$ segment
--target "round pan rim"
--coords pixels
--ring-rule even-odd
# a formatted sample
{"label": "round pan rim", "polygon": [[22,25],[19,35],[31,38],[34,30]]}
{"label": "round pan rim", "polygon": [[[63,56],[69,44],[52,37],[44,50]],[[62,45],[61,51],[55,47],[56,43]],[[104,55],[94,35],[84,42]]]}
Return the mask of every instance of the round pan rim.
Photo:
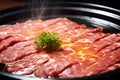
{"label": "round pan rim", "polygon": [[[120,69],[112,71],[106,73],[94,75],[93,76],[79,77],[75,78],[71,78],[68,80],[75,79],[80,79],[85,80],[90,79],[101,76],[106,76],[106,75],[114,73],[116,71],[120,71]],[[72,4],[81,4],[85,5],[83,4],[91,6],[96,6],[101,8],[105,8],[108,9],[113,10],[119,13],[120,11],[120,10],[113,8],[101,5],[90,3],[79,3],[75,2]],[[14,75],[14,76],[11,74],[3,72],[0,71],[0,74],[3,75],[15,78],[23,79],[23,77],[18,76]],[[19,8],[21,6],[26,6],[27,5],[28,6],[32,4],[24,4],[22,5],[21,5],[9,8],[1,10],[0,11],[0,12],[4,12],[3,13],[8,10],[15,8]],[[71,3],[70,1],[69,3]],[[26,79],[28,79],[27,77]],[[55,78],[54,80],[56,80]],[[7,17],[7,14],[6,15]],[[24,77],[24,79],[25,79],[25,78]],[[58,77],[58,79],[59,79],[59,78]],[[68,79],[68,78],[67,77],[67,79]],[[63,78],[63,80],[64,80],[64,79]]]}

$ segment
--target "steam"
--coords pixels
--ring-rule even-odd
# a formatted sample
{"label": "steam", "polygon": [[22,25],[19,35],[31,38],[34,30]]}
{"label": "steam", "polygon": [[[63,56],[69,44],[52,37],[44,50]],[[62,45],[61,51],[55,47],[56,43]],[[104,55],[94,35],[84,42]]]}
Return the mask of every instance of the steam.
{"label": "steam", "polygon": [[48,0],[33,0],[31,1],[31,5],[32,13],[31,11],[32,17],[41,18],[44,14],[46,10],[47,5],[46,1]]}
{"label": "steam", "polygon": [[[59,1],[62,2],[59,0],[31,0],[31,7],[32,11],[31,14],[33,18],[41,19],[43,16],[56,16],[54,15],[59,14],[60,11],[56,9],[56,7],[62,4],[59,4]],[[52,4],[51,6],[51,2],[55,2]],[[51,8],[49,11],[48,8]]]}

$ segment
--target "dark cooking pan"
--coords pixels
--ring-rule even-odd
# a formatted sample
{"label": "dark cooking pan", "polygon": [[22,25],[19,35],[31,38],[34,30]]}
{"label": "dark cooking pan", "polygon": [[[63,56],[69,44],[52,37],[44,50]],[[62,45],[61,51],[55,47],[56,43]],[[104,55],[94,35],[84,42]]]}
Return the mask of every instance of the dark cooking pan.
{"label": "dark cooking pan", "polygon": [[[21,22],[30,19],[37,19],[39,18],[44,20],[47,19],[59,17],[66,17],[74,21],[79,23],[79,24],[83,23],[87,25],[91,28],[98,27],[103,27],[103,32],[115,33],[119,33],[120,31],[120,10],[104,6],[90,3],[72,2],[55,2],[57,3],[52,2],[48,3],[47,2],[43,3],[43,2],[39,4],[33,4],[35,3],[29,4],[27,4],[14,7],[6,9],[0,11],[0,25],[7,24],[13,24],[17,22]],[[120,76],[120,69],[115,69],[117,70],[110,71],[106,73],[94,75],[93,76],[83,77],[74,78],[66,79],[67,80],[118,80],[120,79],[119,74]],[[5,69],[4,64],[0,64],[0,74],[1,80],[3,77],[3,80],[11,79],[14,80],[18,79],[31,80],[41,80],[40,78],[36,78],[31,76],[27,77],[22,76],[17,76],[10,74],[6,72],[4,72]],[[53,79],[50,80],[57,80],[57,78]],[[48,80],[50,79],[45,79]],[[64,80],[63,78],[62,80]]]}

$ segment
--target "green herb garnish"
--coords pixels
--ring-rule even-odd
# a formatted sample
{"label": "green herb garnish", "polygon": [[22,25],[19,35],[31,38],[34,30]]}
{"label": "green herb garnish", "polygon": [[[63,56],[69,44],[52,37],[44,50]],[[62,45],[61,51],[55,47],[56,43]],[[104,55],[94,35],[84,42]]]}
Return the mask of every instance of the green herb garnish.
{"label": "green herb garnish", "polygon": [[60,50],[61,41],[58,37],[58,33],[52,32],[43,32],[35,39],[34,43],[39,47],[43,47],[42,48],[49,52],[58,50],[59,48]]}

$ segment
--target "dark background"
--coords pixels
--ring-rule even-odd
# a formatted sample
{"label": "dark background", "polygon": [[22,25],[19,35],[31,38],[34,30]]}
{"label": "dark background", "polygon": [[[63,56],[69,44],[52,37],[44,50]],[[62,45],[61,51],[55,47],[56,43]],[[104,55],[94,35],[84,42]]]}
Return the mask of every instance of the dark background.
{"label": "dark background", "polygon": [[86,2],[98,4],[111,7],[115,8],[120,9],[120,0],[74,0],[77,1]]}
{"label": "dark background", "polygon": [[[53,2],[51,1],[56,2],[58,1],[63,2],[73,1],[84,2],[93,3],[102,5],[111,7],[115,8],[120,9],[120,0],[35,0],[36,1],[42,1],[40,2],[46,1]],[[22,1],[33,2],[34,0],[20,0]]]}
{"label": "dark background", "polygon": [[65,1],[69,2],[67,1],[73,1],[84,2],[91,3],[98,4],[110,7],[118,9],[120,9],[119,3],[120,5],[120,0],[1,0],[0,3],[0,9],[4,9],[10,7],[12,7],[18,5],[29,3],[38,2],[36,1],[43,2],[47,1],[52,2],[59,2],[57,1],[63,2],[67,2]]}
{"label": "dark background", "polygon": [[[60,1],[64,2],[68,1],[66,2],[70,1],[86,2],[85,3],[87,2],[88,3],[92,3],[106,6],[118,9],[120,9],[120,5],[119,7],[120,3],[120,0],[0,0],[0,10],[3,9],[15,6],[23,4],[37,2],[37,1],[40,2],[46,1],[53,2],[58,2],[58,1],[62,2]],[[0,80],[15,80],[17,79],[13,79],[9,77],[4,77],[3,75],[4,79],[1,78],[1,74],[0,76]],[[120,74],[116,74],[113,76],[117,76],[116,75],[118,76]],[[108,80],[113,80],[113,79],[114,78],[110,79]],[[114,80],[118,80],[119,79],[114,79]]]}

